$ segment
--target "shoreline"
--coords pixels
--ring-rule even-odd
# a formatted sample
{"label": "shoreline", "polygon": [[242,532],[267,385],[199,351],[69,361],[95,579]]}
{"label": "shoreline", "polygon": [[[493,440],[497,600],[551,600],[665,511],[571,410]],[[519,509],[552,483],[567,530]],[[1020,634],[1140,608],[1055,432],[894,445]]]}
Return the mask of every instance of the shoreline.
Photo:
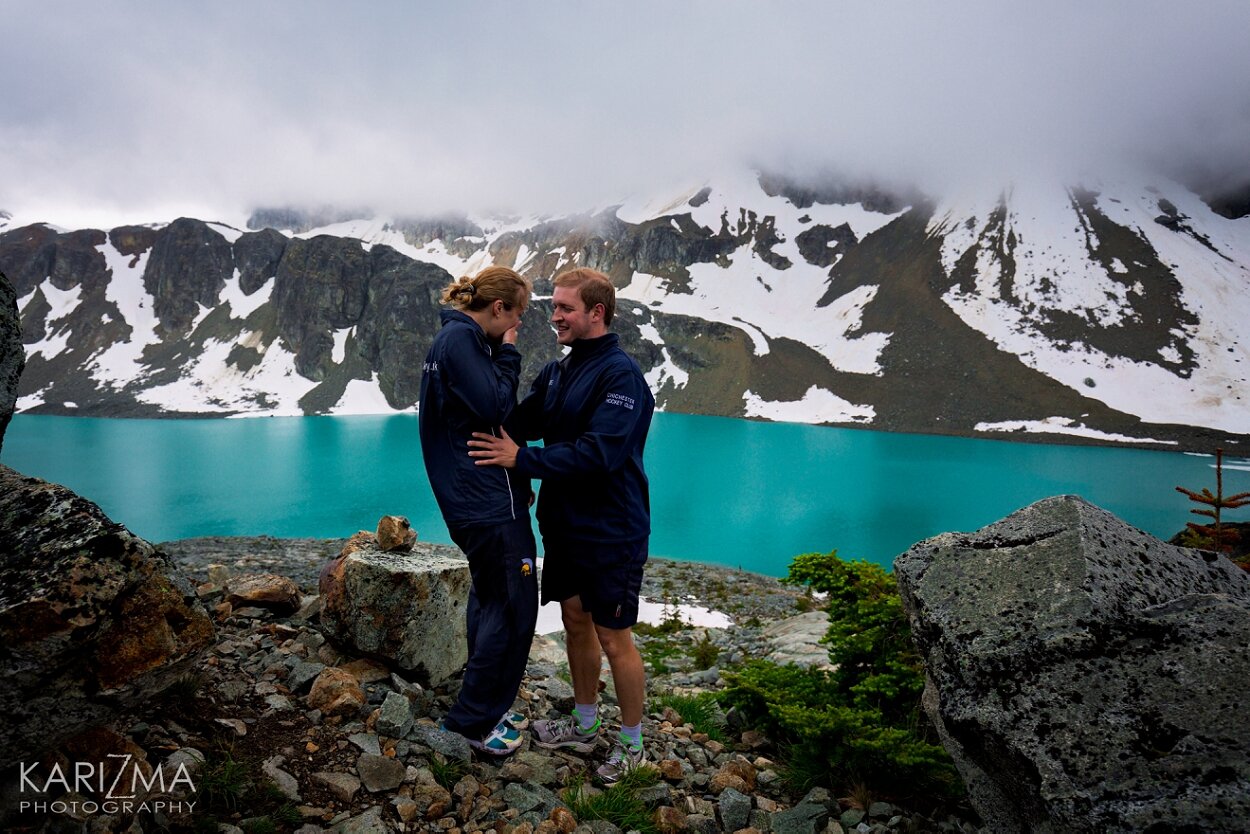
{"label": "shoreline", "polygon": [[[981,431],[930,425],[927,429],[842,422],[775,420],[757,416],[678,411],[661,413],[738,420],[768,424],[785,424],[909,435],[1043,445],[1086,446],[1211,455],[1218,446],[1238,456],[1250,457],[1250,434],[1197,425],[1141,423],[1109,431],[1078,425],[1059,424],[1050,429],[1045,420],[1008,421],[999,428]],[[83,418],[127,420],[234,420],[321,417],[343,418],[416,417],[417,411],[362,412],[344,413],[189,412],[107,405],[70,409],[58,404],[41,404],[14,411],[14,416]],[[1124,433],[1140,428],[1147,436],[1136,436]]]}
{"label": "shoreline", "polygon": [[[786,584],[779,578],[731,567],[653,556],[647,560],[641,596],[651,604],[640,607],[640,620],[657,624],[675,613],[691,625],[721,627],[753,620],[772,621],[795,613],[797,600],[807,595],[803,588]],[[267,536],[207,536],[153,543],[198,584],[207,581],[207,566],[221,563],[236,573],[274,573],[291,579],[308,595],[318,594],[317,583],[321,568],[340,553],[348,538],[282,538]],[[463,559],[463,555],[455,546],[417,541],[412,553],[439,553]],[[541,606],[539,619],[559,623],[558,606]]]}

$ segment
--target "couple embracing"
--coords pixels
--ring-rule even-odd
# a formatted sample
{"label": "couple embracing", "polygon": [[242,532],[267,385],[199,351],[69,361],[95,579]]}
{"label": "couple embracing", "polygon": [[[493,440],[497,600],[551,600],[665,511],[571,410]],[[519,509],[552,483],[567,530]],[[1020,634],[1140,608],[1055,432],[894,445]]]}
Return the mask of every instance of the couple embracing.
{"label": "couple embracing", "polygon": [[[615,311],[615,291],[607,275],[585,268],[571,269],[555,277],[551,321],[565,356],[544,366],[524,400],[516,402],[522,356],[516,347],[517,331],[531,295],[530,281],[509,268],[494,266],[450,284],[443,293],[442,327],[426,356],[421,385],[419,419],[422,450],[431,485],[452,539],[468,557],[472,581],[468,610],[469,657],[458,699],[444,719],[443,728],[466,737],[473,748],[487,755],[506,756],[520,747],[527,726],[536,745],[591,753],[602,731],[598,700],[601,653],[608,658],[620,710],[620,733],[598,775],[609,784],[645,760],[641,734],[645,683],[643,662],[632,639],[650,530],[648,483],[643,466],[643,453],[655,401],[639,368],[609,330]],[[543,544],[542,602],[560,602],[575,698],[573,714],[531,722],[513,709],[534,633],[538,604],[536,545],[530,521],[531,479],[542,480],[536,512]],[[542,439],[542,447],[526,446],[527,441]]]}

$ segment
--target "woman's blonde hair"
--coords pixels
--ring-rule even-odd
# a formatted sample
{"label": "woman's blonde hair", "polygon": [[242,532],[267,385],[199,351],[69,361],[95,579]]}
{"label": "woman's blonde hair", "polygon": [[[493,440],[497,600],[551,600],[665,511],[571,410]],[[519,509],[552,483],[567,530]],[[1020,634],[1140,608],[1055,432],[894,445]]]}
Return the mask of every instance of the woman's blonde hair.
{"label": "woman's blonde hair", "polygon": [[464,276],[447,285],[441,296],[441,302],[462,311],[477,311],[489,307],[497,300],[503,301],[505,308],[510,310],[527,302],[532,290],[531,281],[508,267],[490,266],[472,277]]}

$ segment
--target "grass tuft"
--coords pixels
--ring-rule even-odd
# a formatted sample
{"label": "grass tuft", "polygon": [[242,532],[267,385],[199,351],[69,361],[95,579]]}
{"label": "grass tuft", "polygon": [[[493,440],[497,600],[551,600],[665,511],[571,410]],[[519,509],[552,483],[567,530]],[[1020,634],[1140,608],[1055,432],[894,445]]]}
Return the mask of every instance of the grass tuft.
{"label": "grass tuft", "polygon": [[721,742],[725,741],[724,729],[726,720],[714,693],[704,692],[696,695],[682,695],[669,693],[653,698],[652,703],[662,709],[666,707],[670,708],[680,716],[684,722],[690,724],[695,732],[704,733],[710,738]]}
{"label": "grass tuft", "polygon": [[462,761],[446,758],[440,755],[433,755],[429,761],[429,768],[437,783],[450,792],[454,787],[469,771],[469,765]]}
{"label": "grass tuft", "polygon": [[639,791],[656,783],[659,777],[656,770],[648,766],[633,769],[625,774],[619,782],[600,792],[587,791],[580,780],[573,783],[563,792],[562,797],[579,823],[595,820],[604,820],[624,831],[636,831],[642,834],[659,834],[652,811],[639,795]]}

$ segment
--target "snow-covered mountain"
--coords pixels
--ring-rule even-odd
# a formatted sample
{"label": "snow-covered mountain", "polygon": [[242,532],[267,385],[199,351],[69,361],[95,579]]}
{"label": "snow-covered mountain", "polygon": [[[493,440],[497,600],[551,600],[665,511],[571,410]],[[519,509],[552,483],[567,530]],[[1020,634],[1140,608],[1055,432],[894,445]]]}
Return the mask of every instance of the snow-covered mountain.
{"label": "snow-covered mountain", "polygon": [[70,231],[0,217],[0,268],[15,286],[28,358],[18,411],[102,415],[376,413],[416,409],[420,361],[437,326],[438,292],[449,279],[500,262],[533,278],[537,296],[521,332],[527,380],[557,350],[545,320],[552,275],[576,264],[611,274],[621,298],[617,329],[648,375],[661,407],[675,411],[860,426],[889,430],[1032,439],[1109,441],[1200,450],[1250,450],[1250,216],[1224,216],[1178,184],[1084,183],[1080,188],[1022,181],[999,192],[941,199],[830,187],[802,187],[779,178],[743,173],[691,184],[670,194],[564,217],[457,217],[412,219],[274,210],[255,212],[247,230],[185,218],[161,225]]}

